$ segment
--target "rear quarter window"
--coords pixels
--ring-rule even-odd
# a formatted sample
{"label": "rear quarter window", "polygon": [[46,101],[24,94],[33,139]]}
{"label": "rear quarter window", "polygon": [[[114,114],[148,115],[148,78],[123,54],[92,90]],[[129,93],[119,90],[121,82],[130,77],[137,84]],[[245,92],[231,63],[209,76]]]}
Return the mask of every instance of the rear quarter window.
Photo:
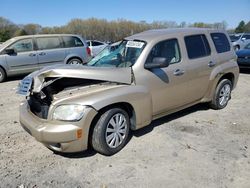
{"label": "rear quarter window", "polygon": [[63,36],[62,39],[63,37],[64,44],[66,48],[75,47],[79,47],[84,46],[83,42],[77,37],[73,36]]}
{"label": "rear quarter window", "polygon": [[211,33],[211,37],[215,46],[217,53],[223,53],[229,51],[230,51],[230,45],[228,39],[224,33]]}
{"label": "rear quarter window", "polygon": [[199,34],[201,35],[195,35],[187,36],[184,38],[187,51],[188,55],[189,58],[192,59],[199,58],[203,57],[208,56],[211,54],[211,50],[209,44],[205,35],[203,34]]}

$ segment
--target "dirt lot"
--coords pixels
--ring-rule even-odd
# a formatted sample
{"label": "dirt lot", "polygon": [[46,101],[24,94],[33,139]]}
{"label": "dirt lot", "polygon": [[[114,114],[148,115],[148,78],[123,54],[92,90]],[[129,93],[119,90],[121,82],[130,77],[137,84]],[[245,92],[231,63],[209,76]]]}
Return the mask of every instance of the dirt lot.
{"label": "dirt lot", "polygon": [[18,121],[18,106],[23,97],[18,96],[14,93],[19,80],[12,80],[0,84],[0,187],[106,187],[185,187],[238,188],[250,188],[250,78],[250,73],[240,74],[238,85],[232,95],[232,99],[226,109],[218,111],[210,110],[204,105],[198,105],[178,113],[165,117],[153,122],[149,127],[133,132],[132,138],[124,149],[114,156],[107,157],[91,151],[63,156],[55,154],[36,141],[21,128]]}

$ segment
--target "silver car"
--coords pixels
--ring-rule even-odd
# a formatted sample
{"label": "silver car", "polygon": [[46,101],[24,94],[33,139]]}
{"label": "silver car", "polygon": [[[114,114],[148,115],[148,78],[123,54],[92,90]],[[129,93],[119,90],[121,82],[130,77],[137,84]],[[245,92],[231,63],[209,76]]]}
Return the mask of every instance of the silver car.
{"label": "silver car", "polygon": [[239,33],[237,34],[232,34],[230,35],[230,39],[234,48],[236,51],[244,48],[250,41],[250,33]]}
{"label": "silver car", "polygon": [[52,65],[61,63],[62,64],[79,64],[88,62],[91,58],[90,54],[90,50],[87,45],[84,39],[77,35],[59,34],[61,35],[31,35],[16,37],[9,40],[4,43],[0,46],[0,82],[3,82],[7,77],[17,75],[29,73],[41,68]]}
{"label": "silver car", "polygon": [[94,57],[98,54],[107,46],[109,45],[107,44],[106,43],[95,40],[88,40],[87,43],[89,47],[91,52],[91,56]]}

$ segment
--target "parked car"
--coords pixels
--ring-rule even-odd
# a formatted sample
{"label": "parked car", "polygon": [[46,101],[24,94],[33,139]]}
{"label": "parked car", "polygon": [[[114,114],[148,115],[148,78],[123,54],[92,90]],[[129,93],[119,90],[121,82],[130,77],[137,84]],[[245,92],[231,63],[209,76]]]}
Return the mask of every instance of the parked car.
{"label": "parked car", "polygon": [[28,75],[20,84],[19,93],[25,95],[26,99],[20,106],[20,122],[24,129],[39,141],[49,148],[59,152],[75,152],[85,150],[90,146],[102,154],[111,155],[121,150],[127,142],[130,130],[136,130],[148,125],[155,119],[183,109],[198,103],[209,103],[213,109],[221,109],[226,107],[231,97],[231,92],[237,84],[239,73],[239,68],[236,61],[236,56],[225,31],[221,30],[185,28],[187,29],[172,29],[152,30],[133,35],[124,39],[119,46],[113,52],[110,47],[105,49],[94,58],[85,66],[78,66],[72,67],[58,66],[41,70]]}
{"label": "parked car", "polygon": [[89,47],[91,52],[91,56],[94,57],[99,53],[107,46],[108,46],[108,44],[100,41],[94,40],[87,40],[87,43]]}
{"label": "parked car", "polygon": [[250,68],[250,43],[248,43],[245,47],[245,48],[236,52],[238,59],[237,57],[237,62],[240,68]]}
{"label": "parked car", "polygon": [[59,63],[63,64],[74,64],[85,63],[90,60],[90,51],[84,39],[76,35],[71,35],[62,34],[58,35],[31,35],[16,37],[9,40],[4,43],[0,46],[0,82],[4,81],[7,77],[22,74],[29,73],[45,66],[57,64]]}
{"label": "parked car", "polygon": [[237,33],[239,34],[234,34],[230,35],[230,38],[234,48],[236,51],[244,48],[246,45],[247,44],[250,42],[250,33]]}

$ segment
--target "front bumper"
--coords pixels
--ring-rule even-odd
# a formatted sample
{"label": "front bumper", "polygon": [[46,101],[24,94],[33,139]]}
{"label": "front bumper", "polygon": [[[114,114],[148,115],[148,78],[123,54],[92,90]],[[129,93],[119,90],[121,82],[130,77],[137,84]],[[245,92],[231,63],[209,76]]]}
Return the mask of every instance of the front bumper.
{"label": "front bumper", "polygon": [[[53,150],[61,152],[76,152],[86,150],[88,147],[88,142],[89,130],[91,123],[93,119],[97,113],[94,109],[90,107],[86,109],[84,117],[80,121],[72,122],[68,122],[52,120],[48,120],[42,119],[36,116],[30,111],[29,106],[26,101],[20,104],[20,122],[22,127],[37,140],[42,143],[47,147]],[[83,133],[81,135],[79,138],[79,131]]]}

